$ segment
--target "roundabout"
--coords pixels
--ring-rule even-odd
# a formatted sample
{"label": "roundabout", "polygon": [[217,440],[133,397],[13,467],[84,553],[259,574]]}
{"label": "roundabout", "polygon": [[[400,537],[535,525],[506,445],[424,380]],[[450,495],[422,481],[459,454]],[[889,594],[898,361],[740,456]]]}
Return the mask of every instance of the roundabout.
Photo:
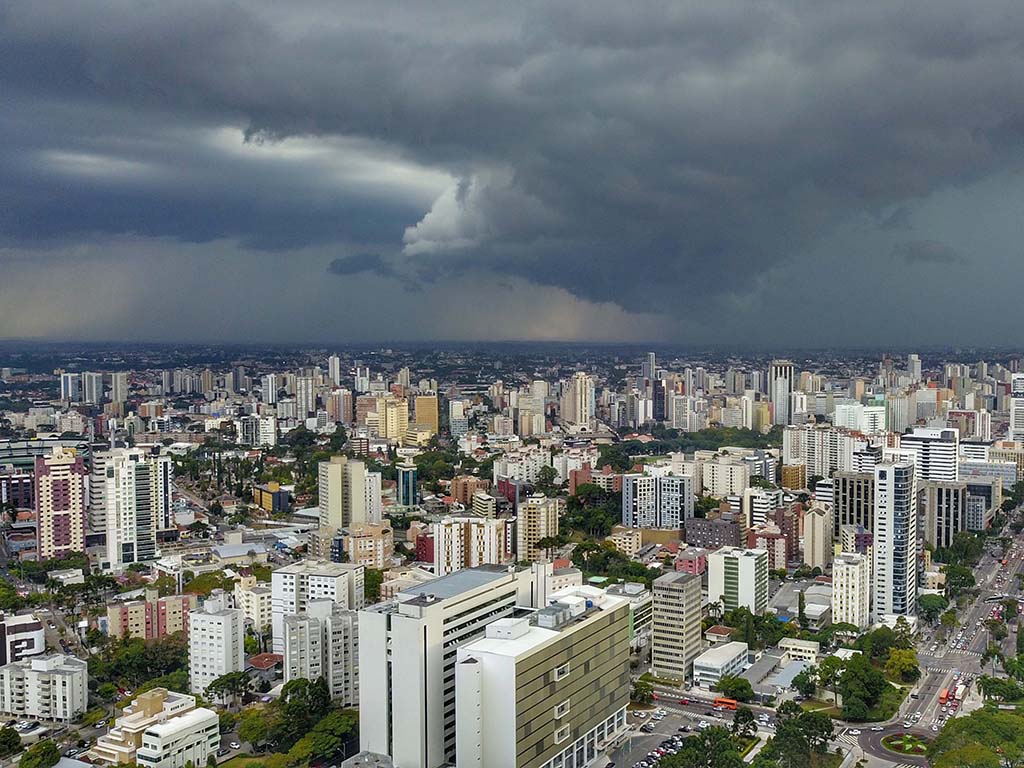
{"label": "roundabout", "polygon": [[900,732],[886,735],[881,739],[882,746],[891,752],[904,756],[925,757],[929,742],[926,738],[910,733]]}

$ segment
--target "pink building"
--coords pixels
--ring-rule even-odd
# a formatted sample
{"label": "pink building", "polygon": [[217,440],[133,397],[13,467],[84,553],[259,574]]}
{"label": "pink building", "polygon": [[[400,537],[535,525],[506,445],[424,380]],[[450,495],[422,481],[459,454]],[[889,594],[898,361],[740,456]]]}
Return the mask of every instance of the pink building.
{"label": "pink building", "polygon": [[707,570],[707,550],[699,547],[690,547],[680,551],[675,560],[675,571],[696,575],[702,575]]}

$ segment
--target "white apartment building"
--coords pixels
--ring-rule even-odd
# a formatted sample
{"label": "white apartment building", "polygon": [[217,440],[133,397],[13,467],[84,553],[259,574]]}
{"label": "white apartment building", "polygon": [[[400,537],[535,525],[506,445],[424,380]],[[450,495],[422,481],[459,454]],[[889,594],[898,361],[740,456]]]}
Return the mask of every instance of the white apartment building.
{"label": "white apartment building", "polygon": [[670,572],[658,577],[653,583],[652,644],[651,667],[656,676],[684,680],[691,674],[693,659],[700,654],[702,642],[701,634],[702,604],[701,576],[680,572]]}
{"label": "white apartment building", "polygon": [[631,528],[681,528],[685,521],[694,516],[694,489],[693,478],[688,475],[670,475],[627,474],[622,477],[622,524]]}
{"label": "white apartment building", "polygon": [[303,615],[287,616],[284,620],[284,682],[300,678],[316,680],[322,677],[326,680],[332,699],[346,707],[358,706],[358,621],[356,612],[343,608],[329,599],[310,600]]}
{"label": "white apartment building", "polygon": [[629,688],[628,610],[624,601],[593,587],[580,587],[552,595],[550,604],[529,617],[497,619],[486,627],[485,636],[459,648],[455,670],[457,768],[582,768],[590,764],[625,730]]}
{"label": "white apartment building", "polygon": [[850,552],[843,552],[835,557],[833,561],[832,604],[832,622],[837,623],[848,623],[865,630],[870,624],[871,563],[869,555]]}
{"label": "white apartment building", "polygon": [[12,662],[0,667],[0,712],[17,717],[59,721],[69,723],[85,713],[88,705],[87,666],[85,661],[59,653]]}
{"label": "white apartment building", "polygon": [[865,449],[869,444],[864,435],[841,428],[825,425],[800,425],[786,428],[783,433],[783,464],[805,464],[807,477],[820,476],[827,478],[837,471],[854,471],[855,452]]}
{"label": "white apartment building", "polygon": [[1011,385],[1009,403],[1009,424],[1007,437],[1008,441],[1024,441],[1024,373],[1016,373],[1011,375]]}
{"label": "white apartment building", "polygon": [[514,527],[509,519],[467,517],[447,517],[431,525],[434,548],[434,571],[439,577],[464,568],[492,564],[508,563],[513,559],[512,540]]}
{"label": "white apartment building", "polygon": [[336,563],[314,560],[304,560],[275,570],[272,574],[272,622],[275,653],[284,653],[284,617],[303,613],[309,601],[322,598],[331,600],[343,608],[357,610],[365,605],[364,583],[365,579],[365,567],[360,565],[347,563]]}
{"label": "white apartment building", "polygon": [[875,619],[887,615],[915,615],[917,610],[917,571],[916,567],[918,534],[917,488],[914,464],[908,461],[888,461],[875,467],[875,509],[872,574],[873,578],[873,614]]}
{"label": "white apartment building", "polygon": [[140,768],[185,768],[186,764],[204,766],[211,755],[215,756],[220,745],[219,717],[215,711],[205,708],[195,708],[181,715],[150,726],[143,734],[141,747],[136,750],[136,760]]}
{"label": "white apartment building", "polygon": [[721,603],[723,610],[729,610],[741,606],[748,608],[753,614],[760,615],[768,608],[768,552],[763,549],[742,549],[735,547],[722,547],[708,554],[708,601]]}
{"label": "white apartment building", "polygon": [[730,495],[742,495],[750,483],[750,469],[747,463],[738,459],[724,456],[700,463],[702,478],[701,486],[705,494],[717,498],[723,498]]}
{"label": "white apartment building", "polygon": [[919,486],[926,481],[954,482],[959,479],[959,432],[954,429],[934,429],[917,427],[909,434],[900,436],[899,454],[912,461],[915,469],[915,476]]}
{"label": "white apartment building", "polygon": [[235,584],[233,592],[234,606],[242,611],[246,620],[259,632],[263,632],[272,624],[272,591],[270,587],[258,581],[255,576],[247,575],[240,578]]}
{"label": "white apartment building", "polygon": [[245,669],[244,636],[244,615],[241,609],[227,607],[227,594],[216,592],[203,603],[203,607],[189,613],[189,649],[190,689],[192,693],[204,695],[208,685],[220,676]]}
{"label": "white apartment building", "polygon": [[805,511],[804,520],[804,529],[803,562],[812,568],[818,567],[824,570],[831,561],[834,551],[833,543],[834,529],[834,513],[831,505],[820,502],[815,502]]}
{"label": "white apartment building", "polygon": [[105,459],[106,485],[104,496],[106,507],[107,563],[112,570],[119,570],[132,563],[153,560],[158,558],[157,531],[173,527],[173,515],[170,508],[171,457],[135,448],[119,448],[109,452]]}
{"label": "white apartment building", "polygon": [[455,672],[457,648],[483,636],[486,625],[498,619],[512,617],[517,606],[538,606],[531,571],[499,566],[483,566],[479,568],[464,569],[399,593],[394,601],[370,607],[359,612],[359,677],[360,749],[390,755],[400,768],[434,768],[456,760],[456,715]]}
{"label": "white apartment building", "polygon": [[749,487],[743,493],[742,509],[747,528],[762,525],[770,519],[776,509],[784,505],[784,490],[773,488]]}
{"label": "white apartment building", "polygon": [[542,551],[536,545],[541,539],[557,537],[559,529],[559,500],[535,494],[519,504],[516,521],[516,557],[520,560],[533,561],[542,557]]}

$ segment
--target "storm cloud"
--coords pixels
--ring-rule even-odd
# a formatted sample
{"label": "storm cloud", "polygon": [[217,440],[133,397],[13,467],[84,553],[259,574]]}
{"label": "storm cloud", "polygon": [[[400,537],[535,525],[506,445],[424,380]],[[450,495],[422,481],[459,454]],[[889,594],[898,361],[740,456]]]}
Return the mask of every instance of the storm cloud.
{"label": "storm cloud", "polygon": [[[1016,2],[813,3],[802,0],[649,3],[638,7],[600,0],[508,3],[463,0],[428,4],[373,2],[234,3],[10,0],[0,12],[0,86],[6,94],[0,124],[0,267],[34,252],[43,261],[73,245],[131,238],[138,248],[233,243],[210,251],[232,259],[239,277],[275,253],[289,270],[320,254],[308,280],[388,280],[401,290],[450,278],[552,287],[585,304],[636,313],[660,318],[664,336],[677,333],[679,312],[736,317],[771,304],[778,274],[808,260],[856,259],[866,243],[894,257],[880,268],[909,275],[922,263],[940,266],[986,258],[984,250],[949,244],[917,211],[948,189],[962,190],[1019,170],[1024,129],[1024,19]],[[686,320],[687,332],[714,338],[706,320]],[[850,224],[871,221],[869,234]]]}

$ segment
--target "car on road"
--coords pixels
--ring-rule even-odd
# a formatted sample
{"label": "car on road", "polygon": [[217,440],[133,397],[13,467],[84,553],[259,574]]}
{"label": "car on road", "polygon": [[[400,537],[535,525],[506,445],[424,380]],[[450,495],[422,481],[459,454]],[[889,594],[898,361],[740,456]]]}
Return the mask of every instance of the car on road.
{"label": "car on road", "polygon": [[939,729],[938,725],[933,724],[931,727],[931,729],[933,732],[937,732]]}
{"label": "car on road", "polygon": [[97,728],[103,728],[107,726],[109,722],[105,719],[99,721],[95,724]]}
{"label": "car on road", "polygon": [[237,750],[241,748],[241,744],[237,741],[233,741],[229,743],[229,747],[234,750]]}
{"label": "car on road", "polygon": [[222,757],[228,754],[229,754],[230,750],[226,748],[220,748],[222,749],[218,749],[216,753],[218,757]]}
{"label": "car on road", "polygon": [[861,731],[858,729],[850,729],[848,732],[849,735],[857,736],[861,735]]}
{"label": "car on road", "polygon": [[876,732],[880,732],[884,730],[882,726],[873,726],[870,731]]}

